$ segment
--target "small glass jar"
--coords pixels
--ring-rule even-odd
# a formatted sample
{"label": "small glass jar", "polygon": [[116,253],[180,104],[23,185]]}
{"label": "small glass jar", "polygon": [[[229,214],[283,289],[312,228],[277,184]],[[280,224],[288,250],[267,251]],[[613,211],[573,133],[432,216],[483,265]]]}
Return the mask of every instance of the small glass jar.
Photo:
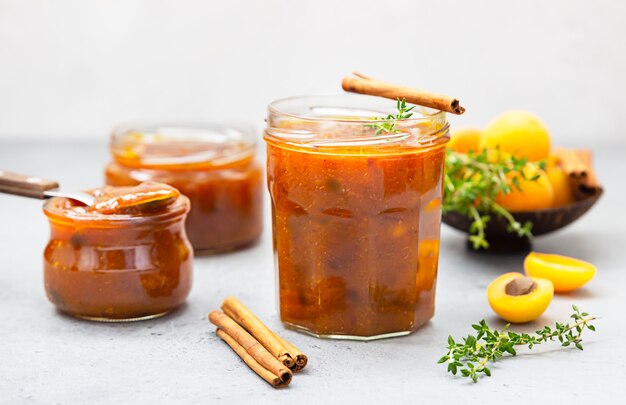
{"label": "small glass jar", "polygon": [[262,230],[262,213],[263,177],[262,166],[255,160],[256,142],[252,132],[232,127],[201,125],[164,125],[130,124],[115,128],[112,133],[110,147],[113,160],[105,169],[106,184],[117,186],[127,186],[150,180],[168,184],[178,189],[191,200],[191,209],[186,224],[187,234],[196,253],[216,253],[238,249],[253,244],[259,237]]}
{"label": "small glass jar", "polygon": [[268,186],[272,199],[274,250],[277,264],[280,317],[286,326],[320,337],[365,340],[403,335],[413,332],[433,316],[438,257],[445,145],[448,140],[448,125],[444,112],[415,108],[413,116],[391,125],[383,119],[371,119],[396,113],[394,101],[367,96],[347,94],[335,96],[290,98],[270,104],[266,129]]}
{"label": "small glass jar", "polygon": [[178,196],[176,201],[161,209],[144,212],[107,214],[91,211],[71,200],[64,198],[52,198],[45,203],[43,210],[50,223],[50,239],[44,251],[44,272],[45,288],[48,298],[59,310],[75,317],[98,321],[128,321],[148,319],[164,315],[182,304],[191,290],[193,251],[185,233],[184,222],[189,209],[189,200],[183,196]]}

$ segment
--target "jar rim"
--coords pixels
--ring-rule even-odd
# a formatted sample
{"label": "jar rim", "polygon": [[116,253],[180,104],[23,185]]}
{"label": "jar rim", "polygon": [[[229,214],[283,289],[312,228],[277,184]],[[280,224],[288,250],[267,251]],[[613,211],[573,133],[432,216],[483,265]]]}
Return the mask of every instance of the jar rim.
{"label": "jar rim", "polygon": [[[394,116],[398,113],[396,102],[380,97],[349,93],[340,94],[299,96],[285,98],[274,101],[268,107],[267,125],[264,137],[266,142],[313,150],[319,153],[336,153],[340,149],[341,153],[374,154],[393,154],[432,147],[446,142],[449,126],[445,112],[415,105],[410,118],[396,119],[385,118],[389,115]],[[393,124],[390,128],[381,124]]]}
{"label": "jar rim", "polygon": [[[321,115],[309,115],[301,113],[290,112],[280,108],[280,104],[300,101],[313,100],[321,101],[323,99],[328,99],[349,102],[359,101],[363,103],[369,103],[373,106],[369,108],[356,107],[357,111],[365,112],[366,111],[386,115],[395,111],[390,110],[384,111],[383,110],[377,111],[373,109],[382,107],[382,103],[386,103],[387,107],[394,106],[394,101],[389,99],[373,96],[350,93],[329,93],[327,94],[321,94],[301,95],[282,98],[272,101],[268,106],[268,112],[283,116],[286,116],[298,119],[325,122],[345,122],[355,124],[363,123],[368,124],[379,123],[389,121],[384,117],[369,117],[360,119],[350,118],[343,118]],[[412,117],[398,120],[404,122],[421,122],[434,120],[438,117],[446,117],[446,112],[430,108],[407,103],[408,106],[415,106]],[[323,108],[323,106],[313,105],[309,107],[313,110]]]}
{"label": "jar rim", "polygon": [[74,223],[87,224],[92,228],[108,228],[124,226],[148,225],[154,223],[159,223],[179,218],[187,214],[190,209],[190,202],[188,198],[181,194],[176,201],[169,205],[165,210],[153,213],[143,214],[107,214],[73,211],[59,207],[56,204],[67,199],[63,197],[54,197],[46,200],[43,206],[43,213],[51,220],[66,223]]}
{"label": "jar rim", "polygon": [[136,160],[140,166],[166,168],[170,166],[180,166],[184,167],[201,163],[208,163],[212,166],[221,166],[248,159],[254,154],[257,146],[257,138],[255,130],[251,125],[241,124],[197,122],[167,122],[131,121],[117,125],[112,129],[110,139],[110,148],[114,156],[126,161]]}

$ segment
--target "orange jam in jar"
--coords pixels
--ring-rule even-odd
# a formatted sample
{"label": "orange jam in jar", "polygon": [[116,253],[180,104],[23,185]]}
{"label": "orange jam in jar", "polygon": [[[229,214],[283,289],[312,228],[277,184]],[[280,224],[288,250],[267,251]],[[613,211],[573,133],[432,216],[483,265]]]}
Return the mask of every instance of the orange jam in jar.
{"label": "orange jam in jar", "polygon": [[277,101],[270,105],[266,132],[268,185],[272,202],[274,247],[278,276],[280,316],[286,326],[322,337],[366,340],[412,333],[433,316],[439,244],[445,145],[449,138],[445,112],[415,108],[413,116],[393,124],[372,118],[393,114],[394,101],[367,96],[345,94],[340,96],[291,98]]}
{"label": "orange jam in jar", "polygon": [[255,159],[256,144],[252,132],[231,127],[170,125],[129,125],[116,128],[112,133],[110,149],[114,160],[105,169],[106,184],[117,186],[127,186],[150,180],[165,183],[173,186],[190,199],[191,209],[187,219],[186,228],[189,239],[197,253],[214,253],[238,249],[254,243],[260,236],[262,229],[262,214],[263,176],[262,167]]}
{"label": "orange jam in jar", "polygon": [[193,251],[185,233],[184,222],[189,209],[189,200],[175,189],[164,184],[148,182],[135,187],[105,187],[88,192],[97,198],[91,207],[69,199],[56,197],[45,202],[44,211],[50,223],[50,239],[44,251],[44,277],[47,296],[58,309],[73,316],[97,321],[124,321],[146,319],[166,314],[184,302],[191,288]]}

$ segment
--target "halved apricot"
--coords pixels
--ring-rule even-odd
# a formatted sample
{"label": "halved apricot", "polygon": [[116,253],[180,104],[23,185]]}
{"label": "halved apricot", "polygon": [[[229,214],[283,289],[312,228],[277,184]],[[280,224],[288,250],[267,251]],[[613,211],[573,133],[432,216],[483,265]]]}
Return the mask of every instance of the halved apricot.
{"label": "halved apricot", "polygon": [[551,281],[556,292],[569,292],[581,287],[594,277],[597,270],[595,266],[590,263],[564,256],[553,254],[547,254],[532,252],[524,259],[524,268],[527,275],[531,277],[539,277],[547,279]]}
{"label": "halved apricot", "polygon": [[545,310],[551,301],[554,291],[551,281],[543,278],[527,277],[520,273],[515,272],[511,272],[502,275],[495,279],[489,286],[487,292],[488,300],[491,307],[500,317],[509,322],[516,323],[520,323],[529,322],[539,317]]}

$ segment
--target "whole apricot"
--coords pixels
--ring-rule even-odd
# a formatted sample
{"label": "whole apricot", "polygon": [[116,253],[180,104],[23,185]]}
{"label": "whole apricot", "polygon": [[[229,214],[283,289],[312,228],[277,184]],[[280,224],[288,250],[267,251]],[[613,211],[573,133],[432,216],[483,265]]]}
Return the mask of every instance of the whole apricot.
{"label": "whole apricot", "polygon": [[519,158],[526,158],[531,161],[537,161],[546,159],[550,152],[550,137],[547,128],[539,118],[533,114],[526,111],[517,110],[504,113],[491,122],[485,130],[481,138],[480,149],[489,148],[499,148],[501,151],[510,153]]}
{"label": "whole apricot", "polygon": [[482,136],[482,132],[480,129],[471,127],[461,127],[451,131],[451,138],[447,145],[447,148],[459,153],[467,153],[470,151],[478,152]]}
{"label": "whole apricot", "polygon": [[536,319],[545,311],[552,299],[554,291],[551,281],[546,279],[533,277],[525,277],[522,273],[512,272],[501,275],[497,278],[488,286],[487,293],[489,303],[494,312],[507,321],[513,323],[523,323],[532,321]]}
{"label": "whole apricot", "polygon": [[593,278],[597,270],[595,266],[590,263],[560,255],[531,252],[524,260],[524,266],[525,272],[528,276],[545,278],[551,281],[556,292],[562,293],[571,291],[581,287]]}
{"label": "whole apricot", "polygon": [[[526,179],[519,177],[519,188],[511,183],[512,190],[508,194],[500,193],[496,196],[496,202],[503,207],[512,212],[530,211],[544,209],[552,207],[554,202],[554,192],[548,177],[544,171],[527,168],[523,170]],[[533,180],[536,175],[538,178]]]}
{"label": "whole apricot", "polygon": [[550,159],[548,159],[548,163],[546,169],[546,173],[554,193],[553,207],[559,207],[574,203],[574,195],[568,175],[561,167]]}

